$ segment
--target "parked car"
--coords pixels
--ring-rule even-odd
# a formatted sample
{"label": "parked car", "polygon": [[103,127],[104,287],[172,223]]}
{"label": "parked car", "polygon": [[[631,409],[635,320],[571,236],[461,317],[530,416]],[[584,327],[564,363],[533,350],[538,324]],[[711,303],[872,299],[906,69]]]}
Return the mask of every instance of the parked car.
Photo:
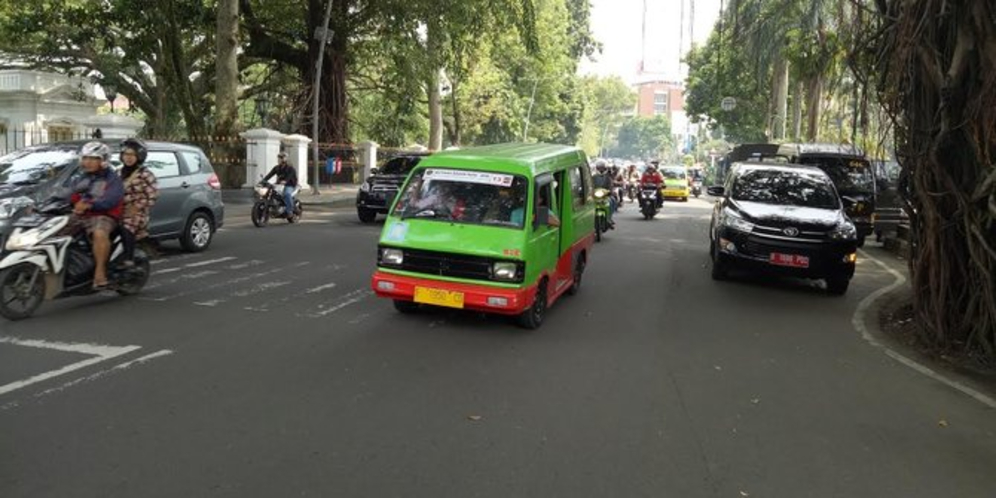
{"label": "parked car", "polygon": [[357,215],[362,223],[371,223],[375,221],[378,214],[387,214],[401,186],[405,181],[408,175],[427,153],[410,153],[389,159],[379,168],[361,185],[356,199]]}
{"label": "parked car", "polygon": [[817,167],[762,162],[758,163],[737,163],[732,166],[725,186],[710,187],[709,194],[718,198],[713,211],[710,234],[713,279],[724,280],[732,270],[739,269],[814,279],[825,279],[830,294],[841,295],[846,292],[855,270],[858,231],[844,211],[844,206],[829,176]]}
{"label": "parked car", "polygon": [[[178,239],[185,250],[195,252],[208,248],[216,231],[224,224],[224,213],[220,181],[204,152],[195,146],[151,141],[146,143],[149,151],[146,165],[158,178],[159,198],[151,212],[149,229],[150,239],[161,240]],[[37,145],[18,150],[0,158],[0,247],[12,230],[13,221],[37,203],[57,195],[63,195],[81,173],[78,152],[84,141]],[[111,161],[115,168],[121,167],[118,143],[106,141],[112,150]]]}

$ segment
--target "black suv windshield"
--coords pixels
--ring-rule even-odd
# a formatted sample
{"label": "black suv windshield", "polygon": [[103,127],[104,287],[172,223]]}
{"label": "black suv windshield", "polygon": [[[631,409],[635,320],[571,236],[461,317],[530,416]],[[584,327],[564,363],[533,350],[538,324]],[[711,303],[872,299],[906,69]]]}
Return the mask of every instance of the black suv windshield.
{"label": "black suv windshield", "polygon": [[0,158],[0,184],[34,184],[56,176],[63,169],[77,160],[78,147],[60,147],[30,148],[16,151]]}
{"label": "black suv windshield", "polygon": [[867,160],[855,158],[825,157],[802,157],[799,162],[808,165],[817,166],[829,176],[841,194],[856,193],[870,193],[874,191],[874,173],[870,164]]}
{"label": "black suv windshield", "polygon": [[824,178],[811,173],[776,170],[751,170],[738,177],[733,188],[732,196],[734,200],[785,206],[794,206],[827,209],[840,209],[840,204],[831,184]]}
{"label": "black suv windshield", "polygon": [[420,159],[419,157],[397,157],[387,161],[380,170],[380,174],[389,175],[407,175],[418,163]]}
{"label": "black suv windshield", "polygon": [[523,228],[526,204],[527,183],[524,177],[499,173],[433,168],[417,170],[395,206],[394,214],[406,218],[421,218],[461,223]]}

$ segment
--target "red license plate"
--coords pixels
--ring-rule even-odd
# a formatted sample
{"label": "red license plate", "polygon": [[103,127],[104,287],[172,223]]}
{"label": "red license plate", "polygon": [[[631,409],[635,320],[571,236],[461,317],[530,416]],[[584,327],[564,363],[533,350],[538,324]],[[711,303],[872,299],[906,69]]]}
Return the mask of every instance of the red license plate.
{"label": "red license plate", "polygon": [[774,265],[798,268],[809,268],[809,257],[805,256],[779,253],[771,253],[770,256],[769,262]]}

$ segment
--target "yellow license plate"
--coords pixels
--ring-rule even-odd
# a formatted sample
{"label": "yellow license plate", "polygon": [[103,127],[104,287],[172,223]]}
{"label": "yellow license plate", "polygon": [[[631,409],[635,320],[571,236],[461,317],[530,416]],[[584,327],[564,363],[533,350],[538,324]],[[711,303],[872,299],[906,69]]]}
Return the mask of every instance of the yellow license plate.
{"label": "yellow license plate", "polygon": [[460,292],[455,292],[438,289],[419,287],[415,287],[414,301],[417,303],[454,308],[464,308],[464,294]]}

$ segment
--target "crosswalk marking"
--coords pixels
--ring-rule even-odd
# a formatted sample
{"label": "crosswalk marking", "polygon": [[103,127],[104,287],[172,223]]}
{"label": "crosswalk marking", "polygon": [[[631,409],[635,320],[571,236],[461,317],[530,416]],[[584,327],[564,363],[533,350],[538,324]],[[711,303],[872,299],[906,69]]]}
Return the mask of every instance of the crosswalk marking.
{"label": "crosswalk marking", "polygon": [[158,297],[143,297],[144,300],[159,302],[167,301],[197,293],[227,287],[287,271],[291,269],[299,268],[310,264],[310,262],[300,262],[295,264],[276,268],[240,277],[197,288],[192,288],[169,295]]}
{"label": "crosswalk marking", "polygon": [[323,304],[303,314],[305,316],[312,318],[320,318],[340,310],[350,305],[355,304],[372,295],[373,291],[365,289],[358,289],[339,297],[338,299],[328,304]]}

